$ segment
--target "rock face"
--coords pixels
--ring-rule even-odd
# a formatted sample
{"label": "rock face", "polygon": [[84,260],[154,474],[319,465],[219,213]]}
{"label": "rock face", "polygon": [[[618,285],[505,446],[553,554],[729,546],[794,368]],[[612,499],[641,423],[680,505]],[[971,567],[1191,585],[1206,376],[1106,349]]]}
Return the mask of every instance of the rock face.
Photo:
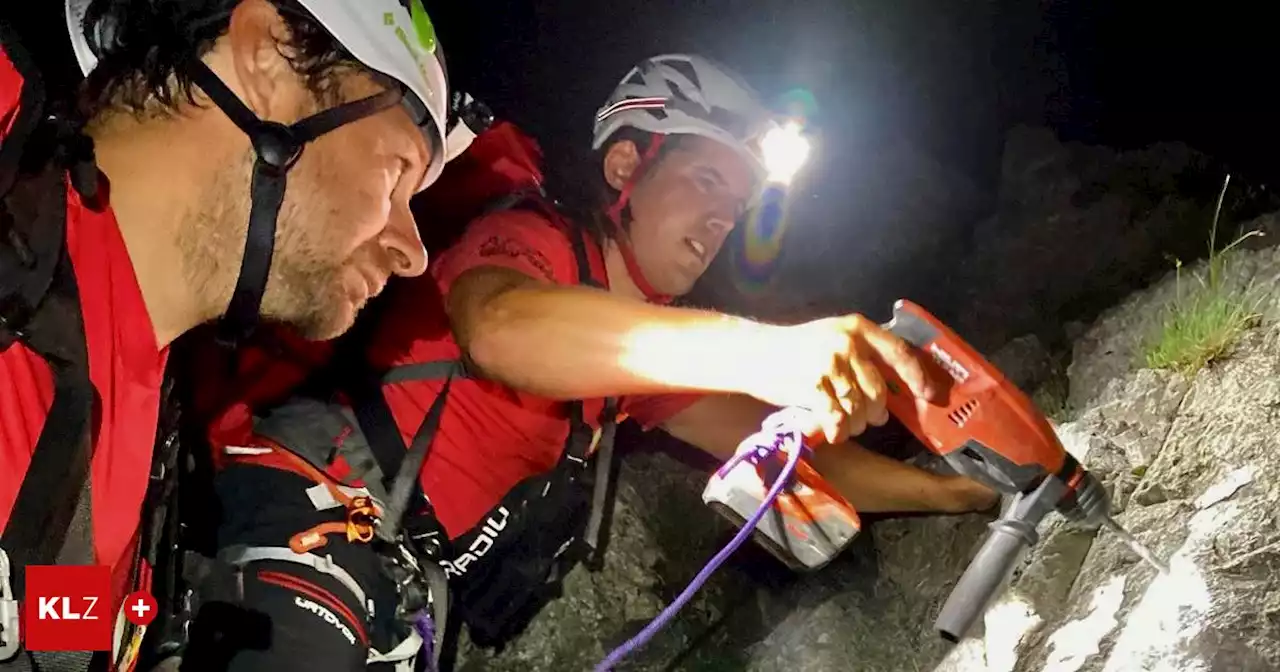
{"label": "rock face", "polygon": [[[1170,564],[1170,574],[1160,575],[1134,557],[1114,534],[1104,531],[1095,535],[1082,558],[1055,554],[1063,536],[1084,534],[1056,524],[1045,526],[1046,543],[1030,555],[1026,571],[987,616],[987,632],[999,631],[1001,642],[975,638],[961,647],[999,653],[1005,663],[998,667],[954,669],[1086,671],[1157,670],[1280,670],[1280,595],[1276,570],[1280,564],[1280,454],[1277,450],[1280,423],[1280,332],[1270,325],[1245,334],[1228,359],[1205,370],[1190,381],[1149,371],[1132,372],[1106,386],[1096,405],[1061,430],[1067,447],[1110,485],[1121,522]],[[1005,613],[1019,613],[1020,624],[1000,623]]]}
{"label": "rock face", "polygon": [[[1170,574],[1161,576],[1134,556],[1111,531],[1081,529],[1052,514],[1040,527],[1041,541],[1026,557],[976,632],[949,646],[931,630],[939,609],[984,538],[990,515],[870,518],[853,546],[820,572],[794,575],[750,543],[735,553],[663,630],[614,669],[623,670],[863,670],[869,672],[1164,672],[1249,672],[1280,669],[1280,376],[1280,294],[1270,290],[1280,278],[1280,248],[1252,239],[1224,267],[1224,287],[1253,289],[1254,308],[1262,318],[1220,359],[1191,377],[1142,367],[1141,345],[1159,326],[1169,302],[1181,295],[1195,268],[1173,272],[1083,322],[1061,325],[1058,339],[1002,326],[986,336],[1029,334],[981,347],[1056,420],[1062,444],[1102,480],[1113,499],[1117,519],[1170,564]],[[690,466],[676,442],[648,436],[625,455],[606,566],[598,575],[579,567],[567,579],[565,597],[552,604],[522,637],[497,653],[462,644],[457,670],[589,670],[659,614],[737,530],[703,505],[700,496],[710,465]],[[1041,261],[1045,269],[1066,268],[1087,294],[1099,282],[1137,283],[1141,275],[1119,268],[1130,253],[1155,255],[1168,230],[1147,225],[1188,212],[1165,196],[1153,196],[1145,209],[1120,205],[1105,190],[1068,224],[1104,241],[1102,222],[1125,222],[1128,239],[1101,262]],[[1040,136],[1041,149],[1007,159],[1020,167],[1007,193],[1031,193],[1044,170],[1062,175],[1062,187],[1041,192],[1037,203],[1014,199],[1001,206],[1015,212],[1043,212],[1080,198],[1088,179],[1067,178],[1067,168],[1084,160]],[[1041,287],[1030,292],[1051,301],[1035,309],[1022,286],[995,293],[991,307],[972,294],[970,328],[989,319],[1001,325],[1032,325],[1077,299]],[[1056,238],[1034,234],[1035,241],[995,244],[1007,257],[1035,256]],[[1279,233],[1280,216],[1268,215],[1244,227]],[[1173,167],[1195,162],[1176,152],[1165,157]],[[980,287],[984,275],[973,265],[966,281]]]}
{"label": "rock face", "polygon": [[[1280,410],[1280,329],[1269,320],[1244,334],[1228,355],[1191,378],[1134,366],[1132,331],[1156,320],[1168,297],[1171,278],[1139,293],[1095,322],[1078,340],[1070,377],[1070,395],[1081,410],[1056,428],[1065,447],[1098,475],[1113,498],[1117,519],[1170,564],[1168,576],[1139,561],[1111,531],[1082,529],[1053,514],[1040,526],[1041,541],[1026,557],[975,633],[952,647],[931,631],[938,610],[984,537],[990,517],[978,515],[887,519],[871,522],[847,552],[819,573],[794,575],[748,544],[739,551],[658,635],[615,670],[865,670],[873,672],[1127,672],[1132,670],[1261,672],[1280,669]],[[627,455],[606,569],[596,575],[580,568],[570,576],[566,597],[553,604],[527,634],[502,653],[466,648],[458,670],[590,670],[616,646],[635,634],[675,598],[708,559],[726,543],[736,528],[712,514],[699,500],[706,471],[677,462],[667,452],[648,450]],[[1240,280],[1268,281],[1280,274],[1280,248],[1242,252],[1230,271]],[[1007,357],[1031,357],[1037,348],[1020,342]]]}
{"label": "rock face", "polygon": [[[849,550],[819,573],[794,575],[750,543],[739,550],[653,640],[627,657],[617,670],[846,670],[847,661],[861,661],[867,670],[896,670],[905,650],[939,661],[945,654],[945,644],[931,635],[927,626],[954,578],[962,572],[969,553],[979,539],[989,518],[976,515],[876,522]],[[565,597],[552,605],[514,645],[501,653],[471,649],[465,643],[458,670],[589,670],[646,625],[676,598],[708,560],[727,543],[737,529],[708,510],[699,498],[708,472],[689,469],[662,451],[630,453],[624,464],[611,542],[604,569],[597,575],[579,567],[568,578]],[[959,549],[939,558],[938,547]]]}

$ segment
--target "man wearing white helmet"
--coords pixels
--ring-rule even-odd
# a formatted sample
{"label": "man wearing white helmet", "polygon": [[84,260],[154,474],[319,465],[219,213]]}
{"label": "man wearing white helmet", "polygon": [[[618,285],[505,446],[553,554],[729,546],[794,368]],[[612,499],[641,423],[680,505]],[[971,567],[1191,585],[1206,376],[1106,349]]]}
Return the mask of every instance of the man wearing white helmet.
{"label": "man wearing white helmet", "polygon": [[[648,428],[658,426],[723,460],[778,405],[811,409],[820,420],[809,430],[836,445],[818,449],[813,463],[861,511],[971,511],[993,506],[996,494],[966,477],[935,474],[876,455],[845,440],[887,420],[884,382],[872,361],[893,367],[921,396],[933,394],[922,368],[903,342],[857,314],[783,327],[667,304],[693,287],[762,186],[765,175],[755,145],[769,118],[753,92],[726,70],[697,55],[649,58],[627,74],[597,115],[593,143],[598,152],[599,200],[568,214],[538,195],[481,216],[422,276],[399,282],[346,340],[327,381],[213,438],[222,458],[234,466],[222,473],[227,491],[272,493],[225,522],[222,539],[298,550],[349,549],[353,536],[338,512],[325,529],[307,517],[314,489],[347,487],[346,520],[360,526],[366,509],[360,495],[385,503],[376,535],[403,526],[424,564],[439,563],[449,578],[451,623],[466,622],[472,642],[497,645],[521,629],[582,551],[593,551],[603,515],[589,484],[588,456],[609,454],[614,423],[625,414]],[[501,171],[525,162],[502,161]]]}
{"label": "man wearing white helmet", "polygon": [[[177,460],[171,439],[156,443],[167,355],[175,339],[203,323],[217,321],[222,341],[236,344],[262,319],[290,325],[312,339],[340,335],[391,276],[421,275],[427,260],[409,208],[409,198],[433,182],[448,157],[462,149],[445,143],[451,121],[444,63],[430,20],[417,0],[68,0],[68,27],[84,73],[79,115],[57,116],[15,34],[0,24],[0,222],[0,442],[0,574],[5,594],[25,603],[25,568],[34,564],[96,564],[111,569],[111,598],[99,606],[115,630],[92,660],[95,669],[133,669],[145,630],[123,619],[123,599],[133,591],[165,588],[160,566],[173,528],[157,512],[171,508]],[[55,655],[24,651],[14,604],[0,604],[0,668],[49,669]],[[86,669],[90,655],[61,657],[57,670]]]}

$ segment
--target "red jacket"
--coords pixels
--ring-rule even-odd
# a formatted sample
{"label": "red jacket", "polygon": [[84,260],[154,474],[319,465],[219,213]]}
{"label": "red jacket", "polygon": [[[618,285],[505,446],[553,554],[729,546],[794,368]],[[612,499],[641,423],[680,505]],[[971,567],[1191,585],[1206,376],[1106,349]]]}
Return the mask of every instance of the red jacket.
{"label": "red jacket", "polygon": [[[441,300],[455,277],[476,265],[500,265],[557,283],[577,283],[577,271],[568,230],[539,214],[523,210],[502,211],[461,225],[455,217],[473,218],[492,200],[517,190],[541,185],[538,145],[510,124],[498,124],[479,137],[462,157],[456,159],[418,203],[424,240],[451,240],[447,250],[431,259],[428,273],[418,278],[393,281],[369,345],[369,359],[378,367],[459,356]],[[518,481],[551,468],[561,452],[569,426],[566,404],[517,391],[493,381],[463,380],[453,384],[434,442],[420,475],[423,486],[449,536],[456,537],[472,526]],[[326,348],[287,337],[279,354],[266,357],[260,350],[244,356],[262,366],[255,372],[242,360],[236,385],[222,400],[227,409],[212,425],[210,439],[218,454],[226,445],[251,445],[251,410],[286,398],[288,390],[328,357]],[[385,387],[384,391],[407,446],[440,388],[440,381],[420,381]],[[655,426],[699,398],[693,395],[666,395],[621,399],[621,410],[648,427]],[[591,244],[589,254],[593,276],[607,284],[600,247]],[[585,418],[595,426],[604,401],[594,398],[584,403]]]}
{"label": "red jacket", "polygon": [[[95,562],[113,568],[112,614],[122,619],[121,603],[128,592],[149,587],[149,568],[140,567],[140,585],[130,585],[129,577],[135,569],[141,508],[149,477],[166,352],[159,349],[128,252],[111,209],[90,210],[68,184],[66,246],[72,262],[78,286],[85,330],[91,382],[101,403],[95,416],[95,439],[90,474]],[[43,358],[17,343],[0,354],[0,522],[6,526],[53,396],[51,374]],[[23,77],[0,48],[0,143],[16,117]]]}

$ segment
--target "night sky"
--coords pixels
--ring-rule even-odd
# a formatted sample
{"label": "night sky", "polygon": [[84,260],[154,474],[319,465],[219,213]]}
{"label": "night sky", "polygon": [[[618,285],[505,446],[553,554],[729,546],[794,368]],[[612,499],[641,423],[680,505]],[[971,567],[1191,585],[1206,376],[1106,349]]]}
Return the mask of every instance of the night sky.
{"label": "night sky", "polygon": [[[1269,91],[1280,56],[1263,4],[1234,10],[1229,3],[1178,5],[1171,3],[912,0],[663,0],[447,2],[427,1],[443,41],[454,81],[489,102],[498,113],[537,135],[552,162],[571,163],[585,155],[592,114],[615,81],[639,58],[664,51],[701,51],[737,67],[767,94],[802,85],[814,91],[823,114],[820,170],[812,170],[803,188],[829,201],[823,215],[861,208],[842,194],[877,171],[877,150],[891,143],[904,144],[968,178],[985,199],[995,192],[1004,132],[1015,123],[1050,124],[1062,137],[1129,147],[1161,139],[1183,140],[1259,180],[1280,177],[1273,153],[1280,139]],[[6,15],[19,5],[37,14],[14,18],[23,35],[32,35],[32,48],[53,68],[74,66],[62,30],[60,0],[6,4]],[[981,217],[982,211],[957,216]]]}
{"label": "night sky", "polygon": [[945,162],[972,172],[984,184],[995,175],[1004,129],[1019,122],[1051,124],[1063,137],[1129,147],[1160,139],[1184,140],[1244,170],[1275,177],[1280,171],[1271,155],[1280,137],[1268,91],[1280,61],[1280,50],[1261,3],[1249,8],[1245,3],[1070,2],[918,0],[613,0],[609,2],[501,2],[433,3],[458,82],[488,99],[500,113],[526,126],[549,144],[583,144],[594,109],[616,79],[638,58],[661,51],[701,50],[740,68],[765,92],[798,85],[813,89],[824,112],[824,153],[844,165],[855,166],[854,149],[896,135]]}

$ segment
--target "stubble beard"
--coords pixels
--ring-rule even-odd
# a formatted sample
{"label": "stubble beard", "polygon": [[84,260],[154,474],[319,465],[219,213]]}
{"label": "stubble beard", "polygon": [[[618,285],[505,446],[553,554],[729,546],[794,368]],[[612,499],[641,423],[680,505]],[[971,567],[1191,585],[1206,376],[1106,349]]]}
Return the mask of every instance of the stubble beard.
{"label": "stubble beard", "polygon": [[[354,319],[345,310],[349,300],[341,282],[342,263],[326,262],[321,250],[325,232],[317,230],[324,218],[304,204],[318,201],[293,195],[305,189],[306,181],[296,168],[289,173],[290,187],[277,219],[271,268],[260,310],[263,320],[287,324],[301,336],[310,340],[327,340],[343,333]],[[179,249],[183,259],[184,279],[199,303],[205,320],[216,319],[225,313],[234,291],[242,264],[250,214],[249,181],[254,160],[252,152],[247,153],[218,172],[192,208],[178,236]]]}

